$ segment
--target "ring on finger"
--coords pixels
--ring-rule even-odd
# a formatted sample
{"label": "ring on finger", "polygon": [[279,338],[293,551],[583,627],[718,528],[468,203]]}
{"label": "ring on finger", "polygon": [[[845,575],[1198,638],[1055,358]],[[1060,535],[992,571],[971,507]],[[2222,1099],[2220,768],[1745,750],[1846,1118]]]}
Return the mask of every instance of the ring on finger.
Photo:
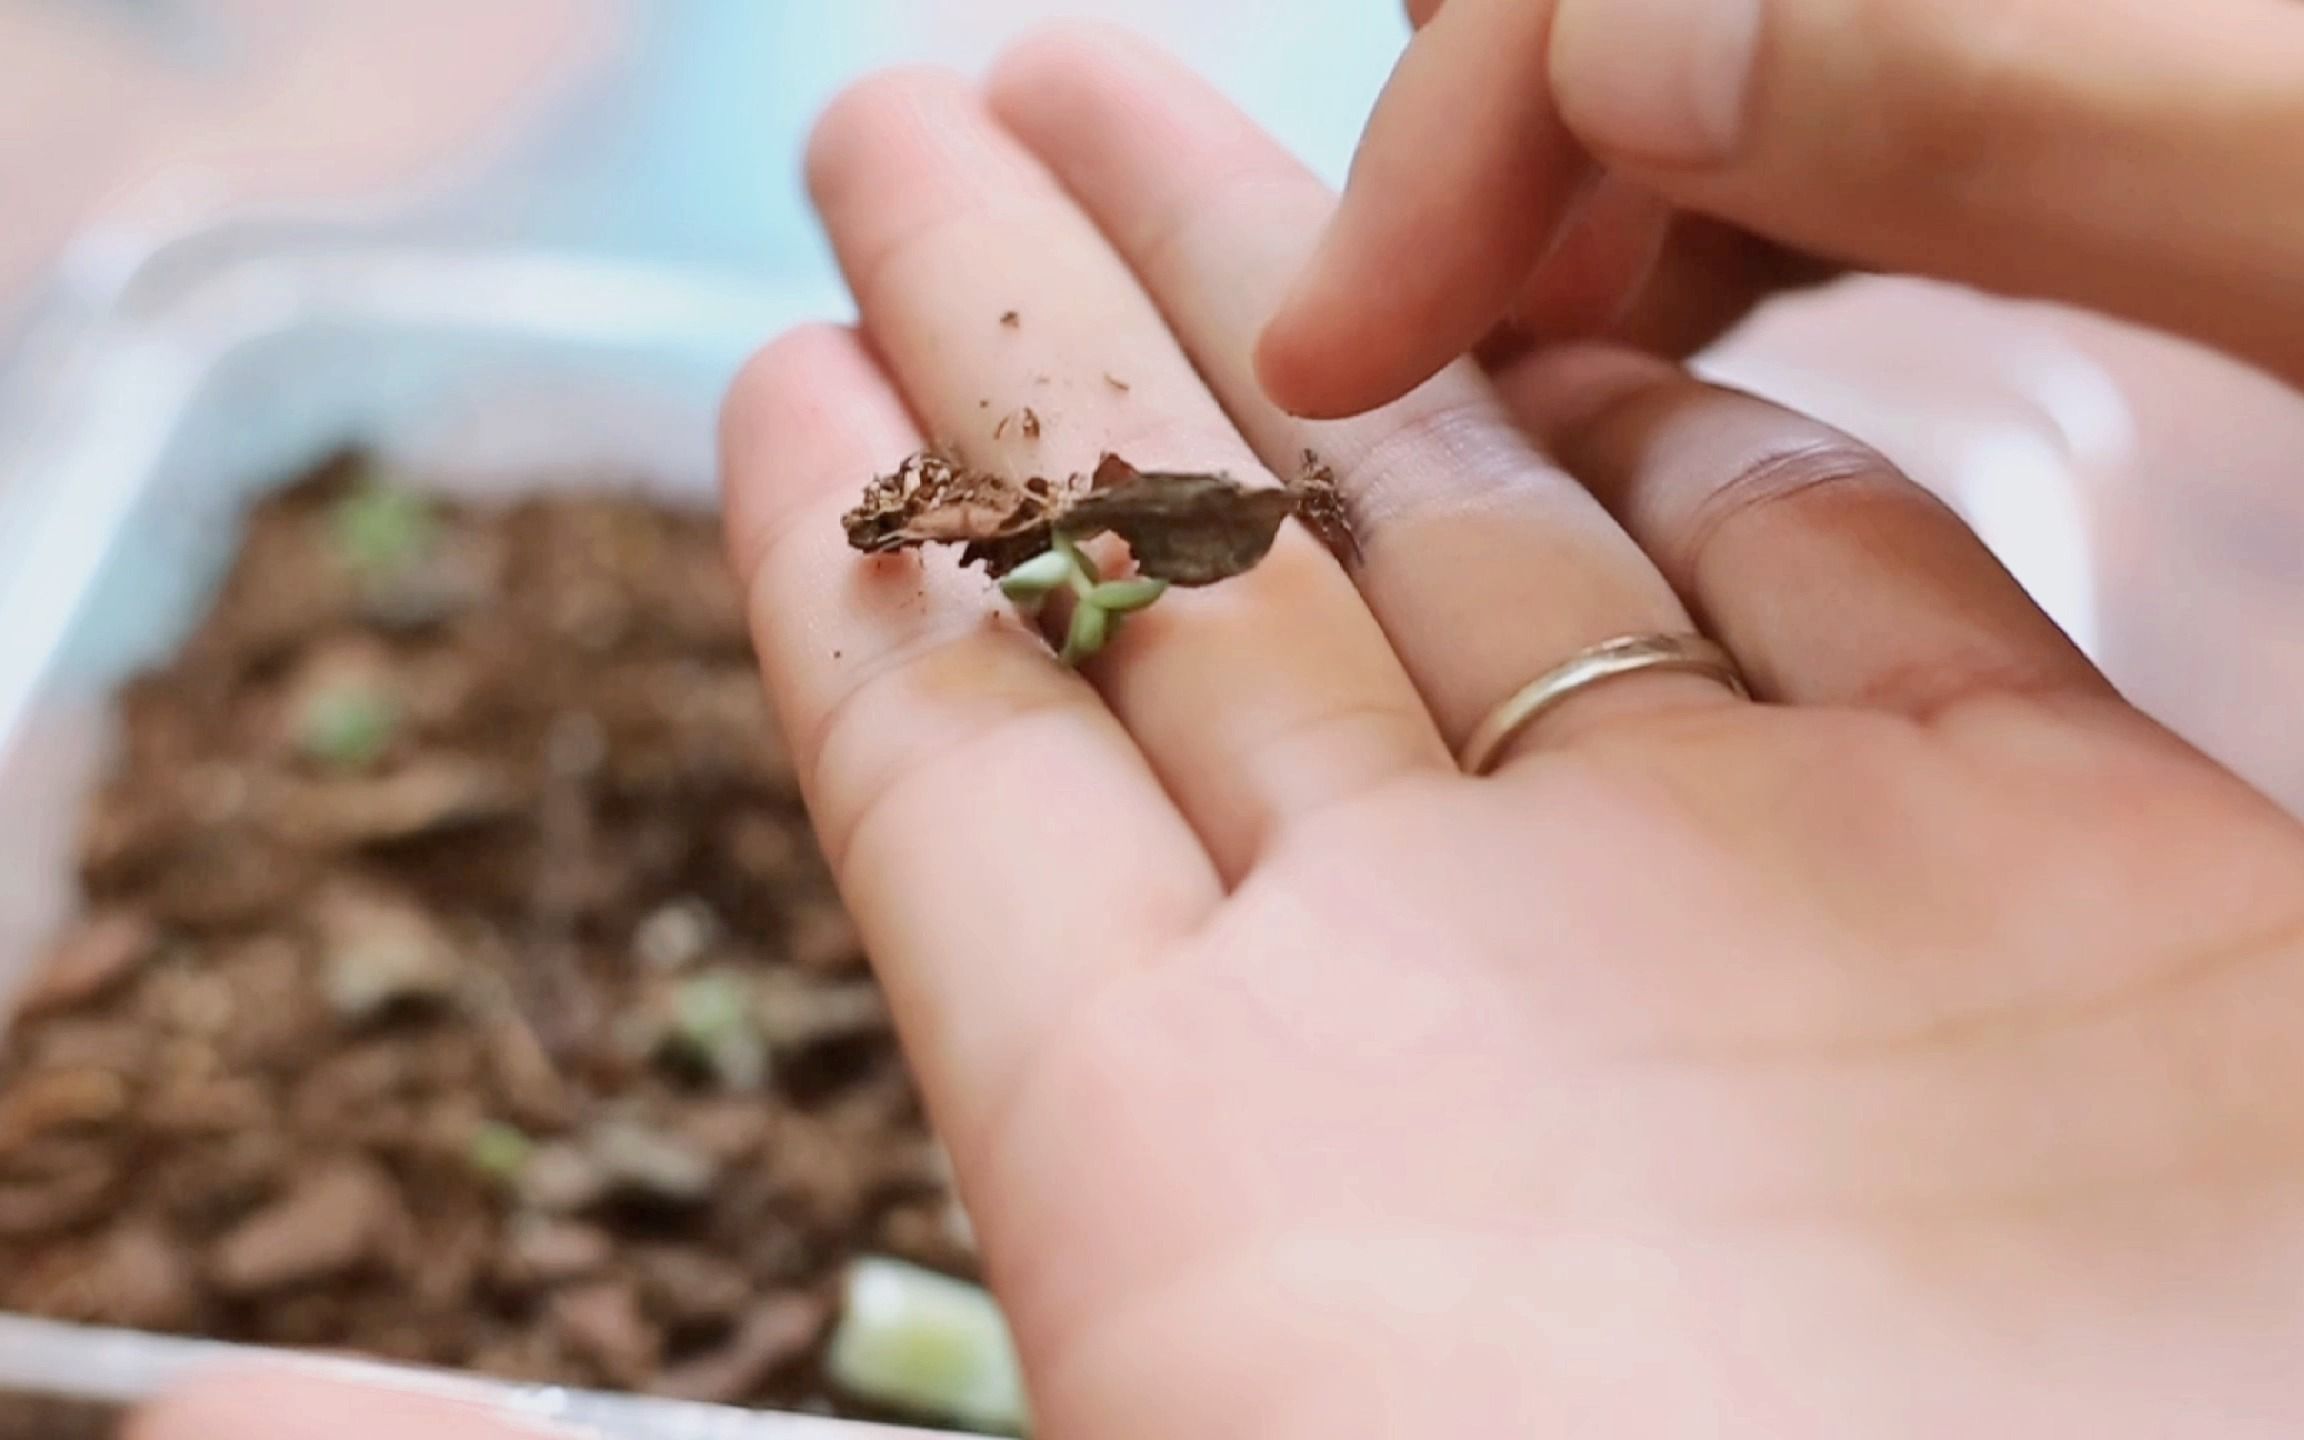
{"label": "ring on finger", "polygon": [[1749,698],[1749,687],[1736,663],[1724,648],[1704,636],[1688,633],[1648,633],[1615,638],[1584,649],[1514,692],[1489,712],[1463,745],[1458,758],[1462,772],[1475,777],[1489,773],[1516,735],[1574,695],[1609,680],[1644,671],[1659,670],[1701,674],[1726,686],[1740,698]]}

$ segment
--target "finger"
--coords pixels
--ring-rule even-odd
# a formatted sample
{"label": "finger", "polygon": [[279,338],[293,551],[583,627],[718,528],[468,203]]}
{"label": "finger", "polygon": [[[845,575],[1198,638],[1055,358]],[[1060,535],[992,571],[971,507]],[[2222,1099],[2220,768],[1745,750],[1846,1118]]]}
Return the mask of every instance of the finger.
{"label": "finger", "polygon": [[123,1430],[124,1440],[373,1440],[396,1440],[419,1433],[433,1440],[538,1440],[532,1423],[477,1401],[420,1391],[325,1379],[285,1369],[216,1373],[190,1382],[132,1413]]}
{"label": "finger", "polygon": [[1375,108],[1344,195],[1320,246],[1272,319],[1257,350],[1261,378],[1274,400],[1301,415],[1328,417],[1359,413],[1399,397],[1472,347],[1508,309],[1551,244],[1588,165],[1557,117],[1540,76],[1553,0],[1449,0],[1413,39]]}
{"label": "finger", "polygon": [[[1216,469],[1271,481],[1206,389],[1132,275],[1085,217],[957,78],[922,72],[885,76],[849,92],[822,121],[811,154],[812,187],[871,334],[930,432],[960,444],[977,463],[1027,474],[1087,473],[1107,449],[1150,469]],[[1228,876],[1241,876],[1279,823],[1402,773],[1446,764],[1429,715],[1347,577],[1305,532],[1288,526],[1265,563],[1235,581],[1172,595],[1131,623],[1093,671],[1098,684]]]}
{"label": "finger", "polygon": [[2098,673],[1951,510],[1869,450],[1829,428],[1750,396],[1700,383],[1665,362],[1624,350],[1583,347],[1533,357],[1500,378],[1518,411],[1610,508],[1687,598],[1706,629],[1737,656],[1758,695],[1783,701],[1880,707],[1926,719],[1967,698],[1991,692],[2110,694]]}
{"label": "finger", "polygon": [[866,477],[892,467],[919,442],[898,396],[851,333],[830,329],[799,332],[767,348],[739,377],[724,412],[722,445],[729,532],[769,693],[793,751],[815,823],[898,1018],[913,1063],[966,1177],[969,1147],[1027,1060],[1086,993],[1200,922],[1221,896],[1210,862],[1128,736],[1087,684],[1059,666],[974,574],[941,557],[863,560],[847,548],[838,520]]}
{"label": "finger", "polygon": [[[1723,337],[1764,301],[1779,294],[1825,283],[1845,273],[1837,266],[1779,246],[1748,231],[1681,210],[1672,214],[1657,253],[1630,294],[1605,324],[1594,326],[1607,309],[1608,279],[1589,282],[1580,295],[1564,286],[1522,298],[1519,309],[1524,319],[1485,339],[1478,353],[1490,369],[1500,368],[1538,346],[1566,338],[1604,338],[1638,350],[1675,359],[1692,356]],[[1615,238],[1589,237],[1591,246],[1623,245],[1632,259],[1650,237],[1636,233]],[[1566,323],[1548,313],[1556,305],[1571,311]],[[1633,267],[1627,263],[1617,270],[1619,277]]]}
{"label": "finger", "polygon": [[[1548,61],[1549,87],[1570,127],[1600,159],[1684,205],[1752,227],[1779,241],[1874,268],[1903,269],[2100,308],[2217,343],[2293,376],[2304,373],[2304,222],[2304,6],[2270,0],[2037,0],[2017,5],[1988,0],[1559,0]],[[1543,92],[1536,69],[1520,68],[1519,84]],[[1459,83],[1483,83],[1489,73],[1463,66]]]}
{"label": "finger", "polygon": [[1644,188],[1613,176],[1597,175],[1568,216],[1552,251],[1543,258],[1515,304],[1514,319],[1521,330],[1535,340],[1592,339],[1607,336],[1636,304],[1662,259],[1674,219],[1670,204]]}
{"label": "finger", "polygon": [[[1742,228],[1684,211],[1639,182],[1597,170],[1566,215],[1551,250],[1521,291],[1507,327],[1483,341],[1483,351],[1516,351],[1565,338],[1605,338],[1667,357],[1685,358],[1711,345],[1772,295],[1821,283],[1841,273],[1838,267],[1777,245]],[[1410,25],[1421,30],[1439,11],[1443,0],[1406,0]]]}
{"label": "finger", "polygon": [[1635,349],[1672,358],[1690,357],[1714,343],[1771,296],[1823,284],[1844,274],[1840,267],[1779,246],[1748,231],[1682,210],[1674,216],[1662,250],[1630,304],[1618,316],[1607,337]]}
{"label": "finger", "polygon": [[[1243,433],[1276,464],[1312,449],[1335,469],[1360,525],[1362,589],[1452,743],[1460,743],[1504,696],[1586,646],[1630,632],[1684,630],[1689,622],[1667,584],[1590,497],[1530,448],[1475,366],[1463,362],[1398,404],[1347,422],[1304,422],[1265,399],[1252,373],[1253,321],[1278,293],[1333,201],[1326,188],[1247,119],[1169,58],[1112,31],[1066,26],[1016,49],[999,64],[990,86],[999,115],[1044,158],[1134,267]],[[1722,702],[1725,692],[1683,676],[1653,676],[1592,694],[1592,711],[1569,707],[1548,723],[1550,736],[1630,705]]]}

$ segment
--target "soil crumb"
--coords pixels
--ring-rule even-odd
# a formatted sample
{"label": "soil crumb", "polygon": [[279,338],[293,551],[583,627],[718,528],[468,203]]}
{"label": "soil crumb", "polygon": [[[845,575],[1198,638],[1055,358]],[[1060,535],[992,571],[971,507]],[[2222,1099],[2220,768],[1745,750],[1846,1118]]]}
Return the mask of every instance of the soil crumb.
{"label": "soil crumb", "polygon": [[1291,484],[1297,496],[1297,516],[1346,568],[1358,566],[1363,556],[1348,504],[1340,490],[1333,471],[1314,450],[1306,449],[1302,453],[1299,471]]}

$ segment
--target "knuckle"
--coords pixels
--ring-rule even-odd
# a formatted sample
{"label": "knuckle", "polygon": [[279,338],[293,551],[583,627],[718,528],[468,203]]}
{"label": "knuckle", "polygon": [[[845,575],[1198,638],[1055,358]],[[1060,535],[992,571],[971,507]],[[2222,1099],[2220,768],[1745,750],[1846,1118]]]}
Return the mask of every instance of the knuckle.
{"label": "knuckle", "polygon": [[1925,496],[1869,447],[1835,432],[1819,431],[1786,446],[1765,450],[1737,461],[1724,477],[1695,498],[1666,567],[1671,574],[1692,575],[1728,534],[1771,524],[1795,524],[1809,528],[1833,528],[1853,509]]}
{"label": "knuckle", "polygon": [[1484,392],[1458,387],[1434,390],[1398,403],[1387,422],[1358,449],[1324,452],[1335,466],[1340,488],[1352,504],[1354,523],[1370,537],[1412,517],[1447,514],[1492,503],[1499,493],[1526,487],[1532,478],[1549,475],[1557,484],[1566,482],[1532,449],[1525,435]]}

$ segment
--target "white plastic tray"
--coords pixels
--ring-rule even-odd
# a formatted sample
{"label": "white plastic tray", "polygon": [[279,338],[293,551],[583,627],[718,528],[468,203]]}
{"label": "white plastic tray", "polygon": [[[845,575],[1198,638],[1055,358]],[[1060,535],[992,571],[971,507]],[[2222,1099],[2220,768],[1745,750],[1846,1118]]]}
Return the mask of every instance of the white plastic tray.
{"label": "white plastic tray", "polygon": [[[781,291],[721,277],[534,254],[448,251],[378,242],[322,223],[246,222],[153,244],[92,249],[26,332],[0,385],[0,885],[0,1002],[4,1002],[73,904],[73,827],[107,753],[110,692],[133,670],[166,654],[190,628],[236,547],[238,520],[257,490],[351,439],[482,490],[551,473],[621,484],[644,481],[708,504],[718,396],[747,351],[795,320],[846,313],[837,293]],[[128,1332],[78,1328],[0,1314],[0,1395],[70,1401],[74,1417],[133,1402],[193,1370],[265,1358],[261,1350]],[[921,1433],[824,1419],[495,1382],[304,1357],[276,1360],[501,1402],[510,1413],[637,1440],[835,1440]]]}

